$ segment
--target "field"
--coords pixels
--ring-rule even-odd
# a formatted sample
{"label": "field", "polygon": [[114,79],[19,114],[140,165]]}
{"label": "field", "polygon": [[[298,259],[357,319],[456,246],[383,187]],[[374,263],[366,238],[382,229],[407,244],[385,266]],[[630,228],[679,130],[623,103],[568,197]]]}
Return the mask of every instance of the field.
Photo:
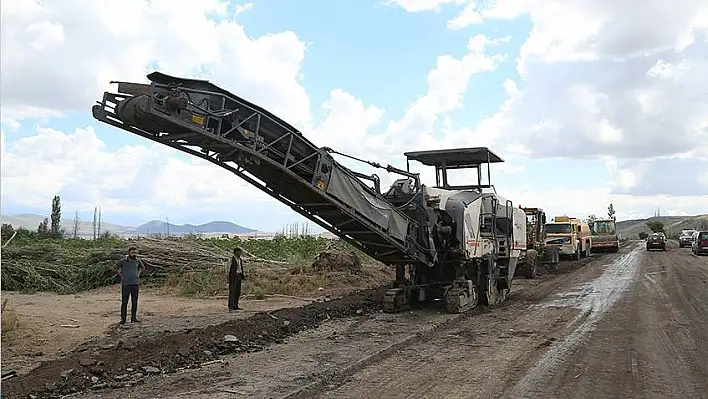
{"label": "field", "polygon": [[[178,330],[189,326],[200,327],[249,316],[257,312],[300,306],[318,299],[333,297],[354,289],[376,287],[393,279],[391,270],[340,242],[317,237],[279,238],[272,240],[260,240],[176,238],[165,239],[145,238],[130,240],[107,238],[95,240],[15,238],[2,251],[2,347],[3,369],[24,373],[41,362],[54,359],[74,349],[88,340],[104,337],[116,328],[119,317],[120,293],[119,281],[110,268],[132,245],[136,246],[147,267],[140,295],[141,334]],[[226,269],[232,249],[237,246],[244,248],[245,279],[241,313],[226,313],[227,284]]]}

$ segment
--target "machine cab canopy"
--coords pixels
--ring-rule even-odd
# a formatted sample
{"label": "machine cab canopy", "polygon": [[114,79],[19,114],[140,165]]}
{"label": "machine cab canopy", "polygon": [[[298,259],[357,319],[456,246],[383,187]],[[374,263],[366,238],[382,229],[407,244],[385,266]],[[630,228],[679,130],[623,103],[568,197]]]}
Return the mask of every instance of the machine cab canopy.
{"label": "machine cab canopy", "polygon": [[[465,148],[408,152],[404,153],[407,158],[407,165],[411,161],[417,161],[428,166],[434,166],[436,170],[436,187],[439,188],[455,190],[462,190],[469,189],[480,190],[484,188],[491,188],[491,177],[490,164],[504,162],[502,158],[494,153],[486,147],[472,147],[470,148]],[[448,181],[448,171],[459,169],[476,169],[476,184],[473,180],[469,184],[463,185],[450,185]],[[485,183],[481,166],[487,164],[486,171],[487,178]]]}

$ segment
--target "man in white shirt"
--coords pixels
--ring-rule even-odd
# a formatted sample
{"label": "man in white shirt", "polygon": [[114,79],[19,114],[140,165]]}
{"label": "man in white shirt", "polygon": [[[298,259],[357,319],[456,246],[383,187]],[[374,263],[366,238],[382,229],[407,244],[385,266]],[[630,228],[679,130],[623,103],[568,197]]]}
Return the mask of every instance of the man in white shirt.
{"label": "man in white shirt", "polygon": [[241,287],[242,281],[245,277],[243,267],[243,261],[241,257],[242,249],[238,247],[233,250],[233,255],[229,263],[228,276],[229,289],[228,306],[229,312],[242,309],[238,305],[239,299],[241,292]]}

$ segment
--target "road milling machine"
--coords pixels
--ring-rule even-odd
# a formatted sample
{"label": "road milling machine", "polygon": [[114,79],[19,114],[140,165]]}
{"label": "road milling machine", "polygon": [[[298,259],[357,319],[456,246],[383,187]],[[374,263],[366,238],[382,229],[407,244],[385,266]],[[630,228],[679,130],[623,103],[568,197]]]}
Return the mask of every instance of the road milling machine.
{"label": "road milling machine", "polygon": [[[458,313],[469,310],[478,304],[495,305],[503,300],[510,289],[518,259],[526,244],[526,218],[523,211],[498,194],[490,182],[490,164],[504,161],[485,147],[411,152],[405,154],[408,165],[413,160],[436,169],[436,185],[431,187],[422,184],[418,173],[351,157],[356,160],[401,176],[387,191],[381,192],[380,177],[355,171],[336,161],[333,154],[345,155],[326,147],[316,147],[295,128],[271,113],[205,80],[184,79],[154,72],[148,75],[149,84],[117,82],[117,93],[105,92],[101,101],[92,107],[93,117],[100,121],[223,167],[375,259],[396,269],[396,281],[385,294],[384,309],[389,312],[399,311],[426,300],[443,299],[449,312]],[[449,185],[448,170],[471,169],[475,182],[462,186]],[[486,165],[486,182],[482,166]]]}

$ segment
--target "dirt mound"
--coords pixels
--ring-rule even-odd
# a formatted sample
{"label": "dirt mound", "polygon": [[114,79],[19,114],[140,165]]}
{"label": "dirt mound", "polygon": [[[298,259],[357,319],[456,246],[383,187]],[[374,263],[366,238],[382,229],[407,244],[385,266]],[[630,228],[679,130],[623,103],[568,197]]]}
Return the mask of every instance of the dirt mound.
{"label": "dirt mound", "polygon": [[357,254],[351,251],[346,251],[341,249],[331,248],[323,251],[317,255],[312,265],[312,269],[316,272],[320,273],[337,272],[349,272],[358,273],[362,271],[362,265],[361,260]]}
{"label": "dirt mound", "polygon": [[140,384],[150,374],[172,373],[179,369],[199,367],[203,362],[216,359],[221,354],[259,351],[274,343],[281,343],[284,339],[301,331],[317,327],[325,320],[365,314],[379,311],[385,287],[350,294],[339,299],[323,302],[316,302],[301,308],[290,308],[267,313],[258,313],[246,319],[234,320],[217,325],[168,333],[154,337],[137,337],[109,344],[96,342],[87,344],[63,358],[44,363],[26,375],[3,382],[4,398],[27,398],[32,393],[37,398],[51,398],[91,389],[96,390]]}

